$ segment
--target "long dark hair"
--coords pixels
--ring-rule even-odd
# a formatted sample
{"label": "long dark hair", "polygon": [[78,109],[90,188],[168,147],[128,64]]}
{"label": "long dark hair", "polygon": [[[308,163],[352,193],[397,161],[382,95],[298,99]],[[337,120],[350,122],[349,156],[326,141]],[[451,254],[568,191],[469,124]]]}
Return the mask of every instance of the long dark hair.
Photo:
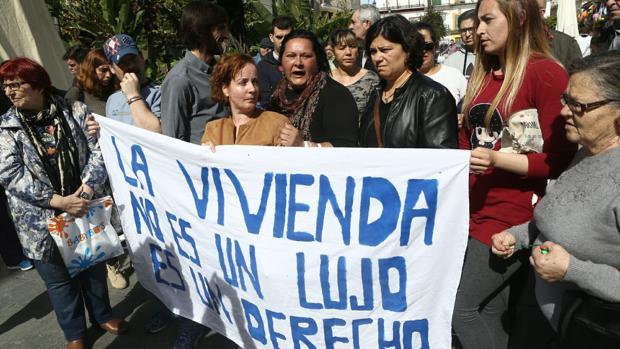
{"label": "long dark hair", "polygon": [[222,53],[221,48],[215,39],[212,34],[213,29],[219,26],[226,26],[228,22],[228,16],[224,8],[216,4],[204,1],[192,1],[184,7],[181,17],[178,35],[185,45],[188,50],[198,49],[202,52],[215,55]]}
{"label": "long dark hair", "polygon": [[317,36],[312,32],[302,29],[295,29],[283,38],[282,44],[280,48],[279,56],[282,60],[287,43],[291,40],[300,38],[309,40],[312,44],[315,55],[317,59],[317,65],[320,71],[329,72],[330,70],[329,63],[325,52],[321,45]]}

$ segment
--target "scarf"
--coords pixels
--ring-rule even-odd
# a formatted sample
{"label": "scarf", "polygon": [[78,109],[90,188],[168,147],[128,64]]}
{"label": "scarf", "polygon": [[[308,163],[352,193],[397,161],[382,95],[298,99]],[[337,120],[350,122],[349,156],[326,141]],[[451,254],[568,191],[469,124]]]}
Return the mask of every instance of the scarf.
{"label": "scarf", "polygon": [[294,127],[300,131],[305,141],[311,141],[310,129],[313,114],[316,108],[318,101],[320,92],[327,82],[328,72],[319,72],[313,76],[304,89],[295,99],[289,100],[286,95],[289,85],[287,79],[281,79],[274,92],[272,98],[271,105],[276,106],[280,112],[288,117]]}
{"label": "scarf", "polygon": [[[72,136],[70,126],[57,102],[54,98],[50,98],[49,103],[49,107],[35,114],[17,110],[17,115],[42,162],[45,170],[53,188],[54,193],[64,196],[70,195],[76,191],[82,183],[81,180],[79,166],[79,157],[75,141]],[[52,126],[54,131],[50,131],[56,142],[56,149],[48,149],[41,139],[41,135],[37,132],[37,128]],[[57,157],[55,165],[50,159],[50,152],[55,152]]]}

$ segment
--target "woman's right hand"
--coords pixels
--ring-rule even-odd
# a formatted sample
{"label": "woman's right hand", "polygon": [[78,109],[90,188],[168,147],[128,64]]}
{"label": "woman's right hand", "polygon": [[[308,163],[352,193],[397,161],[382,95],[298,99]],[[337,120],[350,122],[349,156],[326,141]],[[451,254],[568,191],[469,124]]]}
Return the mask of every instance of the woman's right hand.
{"label": "woman's right hand", "polygon": [[55,193],[50,201],[51,207],[68,213],[76,217],[82,217],[88,212],[89,206],[90,201],[82,198],[80,195],[82,192],[82,186],[76,192],[72,194],[67,196],[62,196]]}
{"label": "woman's right hand", "polygon": [[89,135],[95,137],[95,138],[99,138],[99,133],[100,127],[99,123],[95,120],[93,115],[92,114],[87,117],[86,125],[87,123],[87,131]]}
{"label": "woman's right hand", "polygon": [[508,231],[504,231],[495,234],[491,237],[492,241],[491,251],[497,256],[505,259],[509,258],[514,254],[515,250],[516,239],[513,234]]}
{"label": "woman's right hand", "polygon": [[298,129],[291,124],[287,122],[282,129],[280,135],[280,144],[283,146],[303,146],[304,142],[300,134]]}
{"label": "woman's right hand", "polygon": [[496,158],[496,151],[483,147],[478,147],[471,151],[470,162],[470,171],[476,174],[481,174],[495,166]]}

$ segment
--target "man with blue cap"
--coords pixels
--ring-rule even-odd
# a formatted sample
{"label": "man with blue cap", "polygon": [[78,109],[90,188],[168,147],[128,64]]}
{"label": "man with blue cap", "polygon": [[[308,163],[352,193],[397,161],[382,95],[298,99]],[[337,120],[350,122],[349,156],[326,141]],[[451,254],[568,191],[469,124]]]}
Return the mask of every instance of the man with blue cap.
{"label": "man with blue cap", "polygon": [[160,118],[161,114],[161,97],[160,88],[144,76],[144,60],[133,39],[125,34],[117,34],[106,41],[103,48],[108,59],[112,65],[112,69],[120,81],[121,90],[116,92],[109,97],[106,106],[106,114],[109,118],[155,132],[161,132]]}

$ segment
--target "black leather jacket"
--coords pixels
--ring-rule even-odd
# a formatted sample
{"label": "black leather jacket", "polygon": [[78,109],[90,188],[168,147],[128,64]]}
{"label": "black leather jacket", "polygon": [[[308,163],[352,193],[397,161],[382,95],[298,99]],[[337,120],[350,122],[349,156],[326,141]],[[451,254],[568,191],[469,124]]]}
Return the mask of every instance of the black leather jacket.
{"label": "black leather jacket", "polygon": [[[414,72],[405,84],[396,90],[386,118],[381,118],[382,122],[380,126],[384,147],[395,148],[458,148],[458,129],[456,104],[450,92],[442,85],[418,72]],[[360,145],[364,147],[378,147],[374,123],[374,105],[383,88],[381,85],[371,97],[372,100],[362,120],[360,128]]]}

